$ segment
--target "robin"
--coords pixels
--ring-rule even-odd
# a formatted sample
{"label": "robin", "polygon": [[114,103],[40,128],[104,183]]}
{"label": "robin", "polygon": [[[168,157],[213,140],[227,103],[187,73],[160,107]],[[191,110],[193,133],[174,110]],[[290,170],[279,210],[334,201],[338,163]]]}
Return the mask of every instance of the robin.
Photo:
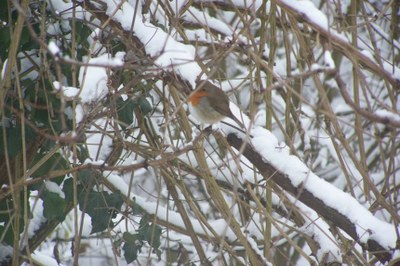
{"label": "robin", "polygon": [[189,96],[188,101],[191,107],[191,113],[201,122],[207,124],[212,124],[218,122],[226,117],[233,119],[238,125],[244,128],[243,123],[233,115],[230,109],[229,104],[229,99],[222,89],[219,88],[210,82],[205,80],[197,82],[197,86],[195,91]]}

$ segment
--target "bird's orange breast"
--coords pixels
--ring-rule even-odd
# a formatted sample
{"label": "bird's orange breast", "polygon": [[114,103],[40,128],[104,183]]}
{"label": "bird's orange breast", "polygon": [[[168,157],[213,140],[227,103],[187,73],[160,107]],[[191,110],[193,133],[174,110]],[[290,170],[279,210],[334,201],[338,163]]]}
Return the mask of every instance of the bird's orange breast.
{"label": "bird's orange breast", "polygon": [[202,97],[204,97],[208,95],[208,93],[204,91],[198,91],[196,92],[189,97],[188,100],[191,104],[191,105],[195,107],[196,106],[198,105]]}

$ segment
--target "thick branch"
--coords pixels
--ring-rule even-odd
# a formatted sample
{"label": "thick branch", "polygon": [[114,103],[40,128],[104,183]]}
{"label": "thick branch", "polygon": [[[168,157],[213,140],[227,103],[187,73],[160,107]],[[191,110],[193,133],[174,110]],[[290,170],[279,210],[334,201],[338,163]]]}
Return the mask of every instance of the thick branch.
{"label": "thick branch", "polygon": [[[276,183],[286,191],[290,193],[306,205],[315,211],[321,216],[332,224],[343,230],[358,243],[364,248],[376,256],[381,262],[386,262],[392,258],[391,252],[387,250],[374,240],[369,239],[367,243],[362,243],[359,239],[356,229],[356,226],[345,216],[335,209],[328,206],[320,199],[315,197],[310,191],[303,187],[295,187],[291,182],[288,176],[264,161],[263,157],[249,145],[246,145],[243,151],[243,155],[252,163],[253,163],[263,176],[263,177]],[[228,134],[227,141],[231,145],[237,149],[241,149],[243,144],[243,140],[234,134]]]}

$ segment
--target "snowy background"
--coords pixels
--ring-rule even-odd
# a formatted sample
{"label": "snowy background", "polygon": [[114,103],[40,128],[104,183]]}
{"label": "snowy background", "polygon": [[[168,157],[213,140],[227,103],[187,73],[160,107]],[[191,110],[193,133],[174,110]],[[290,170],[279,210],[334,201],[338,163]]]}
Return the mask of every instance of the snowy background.
{"label": "snowy background", "polygon": [[[0,258],[16,260],[21,249],[26,265],[207,265],[302,265],[332,263],[380,265],[399,259],[399,211],[400,115],[399,111],[400,63],[400,7],[397,1],[332,1],[156,1],[120,1],[102,0],[77,2],[58,0],[49,0],[24,6],[10,6],[7,12],[27,22],[18,38],[19,50],[12,49],[13,44],[8,13],[1,13],[0,36],[9,36],[2,41],[2,78],[1,82],[3,111],[1,156],[8,159],[0,167],[7,176],[2,179],[1,210],[8,214],[0,216],[2,237]],[[246,125],[242,129],[228,118],[206,130],[189,112],[187,100],[198,78],[211,80],[230,96],[232,112]]]}

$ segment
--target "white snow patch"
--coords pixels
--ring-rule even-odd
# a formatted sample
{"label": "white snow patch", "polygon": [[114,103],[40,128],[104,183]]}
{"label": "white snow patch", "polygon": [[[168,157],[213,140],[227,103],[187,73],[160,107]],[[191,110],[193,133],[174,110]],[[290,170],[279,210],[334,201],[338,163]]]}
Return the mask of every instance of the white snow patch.
{"label": "white snow patch", "polygon": [[328,20],[325,14],[317,8],[315,7],[314,3],[308,0],[300,0],[296,1],[290,0],[282,0],[283,4],[284,3],[292,9],[305,16],[311,21],[315,24],[318,25],[325,30],[328,30]]}
{"label": "white snow patch", "polygon": [[324,53],[324,63],[325,67],[327,67],[329,69],[335,69],[335,64],[332,58],[332,55],[330,51],[326,50]]}
{"label": "white snow patch", "polygon": [[221,20],[210,16],[206,13],[197,9],[191,8],[190,11],[185,14],[184,19],[186,21],[191,22],[195,24],[200,24],[206,26],[204,27],[209,27],[227,36],[232,36],[234,33],[233,29],[228,25]]}
{"label": "white snow patch", "polygon": [[[225,0],[221,2],[227,2],[225,3],[232,4],[232,3],[236,6],[241,8],[245,8],[254,12],[258,10],[261,6],[263,1],[259,0]],[[267,11],[269,11],[270,2],[268,0],[267,5]]]}
{"label": "white snow patch", "polygon": [[45,185],[47,190],[54,193],[58,194],[61,198],[65,199],[65,195],[61,188],[57,183],[50,181],[48,181],[48,180],[44,182]]}
{"label": "white snow patch", "polygon": [[317,242],[319,243],[320,247],[317,251],[316,256],[320,262],[328,254],[327,262],[341,262],[342,255],[339,247],[333,235],[330,231],[329,225],[321,219],[319,217],[317,213],[302,203],[298,202],[296,199],[292,198],[292,199],[301,210],[305,217],[307,218],[303,227],[299,229],[311,237]]}
{"label": "white snow patch", "polygon": [[87,131],[95,133],[87,133],[87,145],[88,151],[90,158],[90,163],[93,164],[102,165],[107,159],[109,155],[112,150],[112,145],[113,141],[111,137],[103,132],[113,131],[114,129],[106,119],[99,119],[90,127],[91,128]]}
{"label": "white snow patch", "polygon": [[31,257],[33,261],[36,265],[57,266],[60,266],[64,264],[59,264],[55,259],[50,256],[45,254],[41,252],[35,252],[31,254]]}
{"label": "white snow patch", "polygon": [[83,119],[85,115],[85,112],[83,106],[81,104],[77,104],[79,105],[76,105],[75,111],[75,115],[76,123],[79,124]]}
{"label": "white snow patch", "polygon": [[4,77],[7,67],[8,61],[8,57],[4,62],[2,66],[1,78],[4,79]]}
{"label": "white snow patch", "polygon": [[0,262],[2,262],[6,260],[6,258],[10,258],[11,259],[13,252],[13,247],[8,245],[4,245],[3,243],[0,243]]}
{"label": "white snow patch", "polygon": [[135,8],[127,2],[113,1],[103,1],[108,4],[106,14],[113,18],[116,21],[120,23],[123,29],[130,31],[133,24],[134,26],[134,35],[138,37],[143,44],[147,53],[151,56],[155,58],[155,65],[159,66],[158,70],[171,71],[176,71],[180,76],[189,81],[192,86],[195,87],[195,81],[197,76],[201,73],[201,69],[195,61],[195,48],[191,45],[185,45],[176,41],[160,28],[146,21],[142,16],[139,6],[135,15]]}
{"label": "white snow patch", "polygon": [[56,44],[55,42],[51,41],[50,41],[48,45],[48,49],[51,54],[55,56],[60,56],[61,54],[61,52],[59,48]]}
{"label": "white snow patch", "polygon": [[59,82],[54,80],[53,85],[57,91],[62,91],[63,95],[67,97],[72,97],[70,98],[76,97],[79,93],[79,89],[75,87],[65,86],[64,86]]}
{"label": "white snow patch", "polygon": [[92,66],[88,65],[80,68],[79,75],[79,82],[81,86],[80,97],[83,103],[89,103],[99,101],[107,95],[108,91],[108,75],[106,66],[119,66],[124,65],[120,58],[113,58],[108,54],[104,54],[96,58],[92,58],[88,60],[87,64],[97,64],[100,66]]}
{"label": "white snow patch", "polygon": [[43,202],[40,198],[35,196],[36,191],[33,191],[29,201],[31,208],[32,215],[32,219],[29,220],[28,227],[24,229],[27,230],[28,237],[30,238],[35,235],[36,232],[42,225],[47,219],[43,216]]}
{"label": "white snow patch", "polygon": [[378,109],[380,110],[377,110],[373,113],[383,118],[386,118],[394,122],[400,123],[400,114],[399,114],[382,109]]}

